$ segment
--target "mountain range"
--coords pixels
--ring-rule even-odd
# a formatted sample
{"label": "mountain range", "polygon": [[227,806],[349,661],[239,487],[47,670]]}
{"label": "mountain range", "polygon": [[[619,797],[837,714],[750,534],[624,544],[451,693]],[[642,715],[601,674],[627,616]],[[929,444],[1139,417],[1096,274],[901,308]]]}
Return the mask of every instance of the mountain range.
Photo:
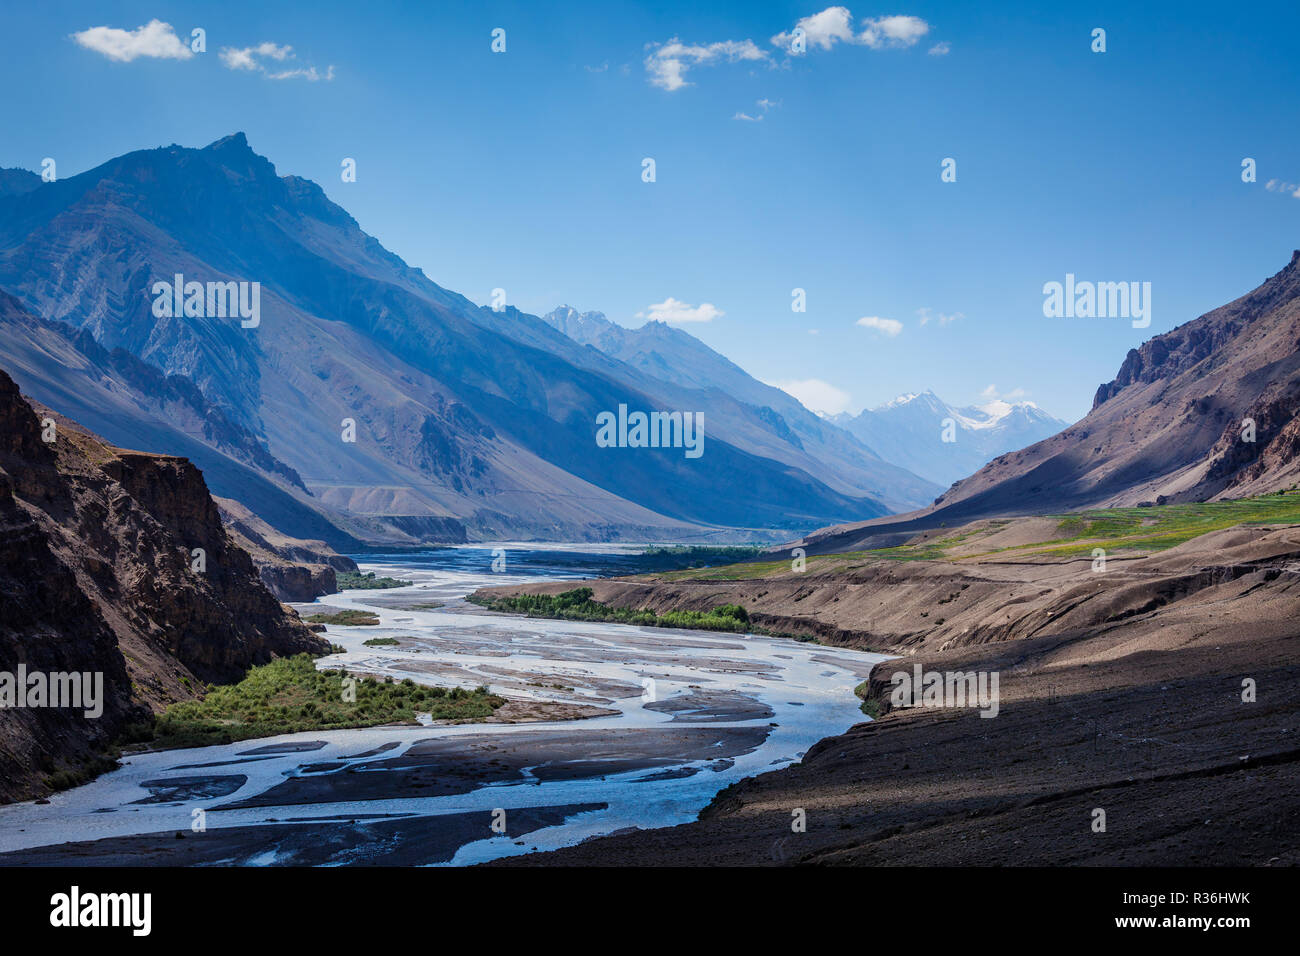
{"label": "mountain range", "polygon": [[650,321],[634,329],[613,322],[597,311],[580,312],[566,304],[542,317],[544,321],[570,338],[653,377],[686,388],[722,394],[759,410],[773,429],[822,463],[837,482],[862,482],[864,477],[890,511],[903,511],[927,500],[936,484],[868,442],[856,441],[851,432],[810,411],[786,391],[759,381],[695,337],[661,321]]}
{"label": "mountain range", "polygon": [[[494,312],[442,287],[388,251],[308,179],[283,176],[238,133],[200,149],[173,146],[125,154],[85,173],[47,183],[31,172],[8,170],[0,180],[0,289],[0,345],[8,371],[26,393],[70,416],[117,445],[185,455],[202,469],[214,493],[237,501],[284,534],[348,549],[361,541],[406,544],[497,538],[667,540],[783,536],[832,522],[867,519],[924,504],[940,490],[769,386],[762,385],[684,332],[652,323],[639,331],[574,320],[572,330],[508,307]],[[594,441],[596,415],[620,408],[704,413],[708,452],[692,461],[677,448],[598,448]],[[160,305],[157,284],[178,277],[197,283],[257,283],[260,306],[257,325],[214,311],[200,296],[192,315]]]}
{"label": "mountain range", "polygon": [[1009,402],[995,398],[980,406],[952,407],[928,389],[921,393],[910,393],[854,416],[844,412],[830,419],[888,460],[945,487],[966,477],[1000,454],[1027,446],[1057,433],[1068,424],[1047,414],[1031,402]]}
{"label": "mountain range", "polygon": [[1295,488],[1300,480],[1300,256],[1298,249],[1284,268],[1238,299],[1151,339],[1128,353],[1114,379],[1099,386],[1089,415],[1047,439],[1001,455],[945,492],[929,507],[908,514],[823,529],[801,540],[813,553],[857,550],[906,539],[921,531],[994,516],[1048,514],[1090,507],[1121,507],[1224,500]]}

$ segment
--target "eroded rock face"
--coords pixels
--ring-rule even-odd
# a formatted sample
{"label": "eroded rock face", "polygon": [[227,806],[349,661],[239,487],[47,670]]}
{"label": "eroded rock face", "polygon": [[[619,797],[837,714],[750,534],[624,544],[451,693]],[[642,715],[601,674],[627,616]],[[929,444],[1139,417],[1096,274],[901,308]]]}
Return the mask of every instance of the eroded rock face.
{"label": "eroded rock face", "polygon": [[339,554],[323,541],[292,538],[272,527],[237,500],[217,498],[217,502],[223,524],[236,545],[251,557],[263,583],[278,600],[295,603],[307,603],[317,597],[338,592],[336,572],[355,572],[359,569],[351,558]]}
{"label": "eroded rock face", "polygon": [[0,373],[0,669],[103,674],[104,713],[92,719],[79,710],[45,707],[0,709],[0,800],[23,798],[47,792],[51,775],[82,770],[126,725],[173,701],[192,696],[203,682],[236,681],[250,666],[280,655],[327,650],[325,643],[265,589],[249,556],[230,540],[200,472],[187,459],[116,449],[45,408],[30,406],[8,376]]}
{"label": "eroded rock face", "polygon": [[308,603],[321,596],[337,593],[338,589],[335,570],[331,567],[322,565],[264,565],[258,568],[260,579],[270,592],[280,600],[295,603]]}

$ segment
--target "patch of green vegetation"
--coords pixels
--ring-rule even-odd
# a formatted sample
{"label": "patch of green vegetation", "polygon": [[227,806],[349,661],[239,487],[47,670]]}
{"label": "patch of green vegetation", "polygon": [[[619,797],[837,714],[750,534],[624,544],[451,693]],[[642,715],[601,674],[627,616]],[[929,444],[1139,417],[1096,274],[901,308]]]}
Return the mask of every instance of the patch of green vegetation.
{"label": "patch of green vegetation", "polygon": [[427,602],[408,605],[401,609],[406,610],[432,610],[441,608],[446,605],[442,602]]}
{"label": "patch of green vegetation", "polygon": [[668,627],[725,631],[752,631],[746,609],[736,604],[721,605],[708,612],[692,611],[669,611],[659,614],[649,609],[617,608],[592,600],[593,589],[584,587],[553,595],[522,595],[510,597],[494,598],[471,595],[468,599],[491,610],[523,613],[529,616],[571,620],[603,621],[644,626]]}
{"label": "patch of green vegetation", "polygon": [[531,617],[606,622],[645,626],[748,633],[783,638],[810,643],[819,643],[814,634],[774,631],[752,623],[745,607],[735,604],[719,605],[708,611],[668,611],[659,613],[647,608],[640,609],[615,607],[592,600],[593,590],[587,586],[554,595],[522,595],[498,598],[472,593],[467,600],[494,611],[522,613]]}
{"label": "patch of green vegetation", "polygon": [[119,766],[118,761],[111,756],[97,755],[90,758],[85,764],[78,767],[57,770],[45,777],[44,782],[49,789],[55,792],[74,788],[89,782],[101,774],[114,770]]}
{"label": "patch of green vegetation", "polygon": [[376,577],[375,572],[350,572],[342,571],[336,573],[336,580],[339,590],[362,589],[381,589],[411,586],[414,582],[388,577]]}
{"label": "patch of green vegetation", "polygon": [[350,676],[344,670],[317,670],[311,655],[301,654],[252,668],[238,684],[210,687],[204,699],[176,702],[157,718],[153,727],[153,744],[164,748],[202,746],[295,732],[363,727],[414,719],[417,713],[430,713],[435,720],[476,720],[489,716],[506,701],[483,687],[470,691],[460,688],[423,687],[408,679],[398,682],[376,680],[371,677],[354,677],[355,700],[345,700],[344,680]]}
{"label": "patch of green vegetation", "polygon": [[880,715],[880,706],[878,701],[867,697],[869,682],[865,680],[854,688],[855,695],[862,701],[860,709],[863,714],[873,719],[877,719]]}
{"label": "patch of green vegetation", "polygon": [[322,612],[308,616],[305,620],[310,623],[347,626],[374,626],[380,623],[380,617],[375,612],[351,609],[344,609],[333,613]]}
{"label": "patch of green vegetation", "polygon": [[1216,502],[1159,505],[1136,508],[1099,509],[1059,516],[1058,532],[1061,537],[1033,549],[1034,554],[1065,555],[1088,553],[1097,546],[1110,550],[1135,549],[1149,551],[1165,550],[1211,532],[1238,526],[1252,527],[1273,524],[1300,524],[1300,494],[1284,492],[1250,498]]}
{"label": "patch of green vegetation", "polygon": [[382,646],[393,646],[397,645],[401,642],[395,638],[387,637],[369,639],[363,642],[363,646],[371,647]]}
{"label": "patch of green vegetation", "polygon": [[[689,569],[659,574],[656,578],[667,581],[684,579],[733,580],[741,580],[768,577],[791,569],[790,560],[782,560],[759,562],[750,562],[703,569]],[[809,565],[816,559],[806,558]]]}
{"label": "patch of green vegetation", "polygon": [[[1091,553],[1091,549],[1161,551],[1210,532],[1233,527],[1278,524],[1300,524],[1300,492],[1293,491],[1228,501],[1093,510],[1045,516],[1057,520],[1057,538],[1026,545],[1014,545],[955,557],[948,551],[982,533],[979,528],[915,544],[806,558],[806,571],[849,571],[872,559],[908,561],[921,560],[970,560],[1011,551],[1029,555],[1066,556]],[[790,561],[782,560],[684,571],[658,576],[663,580],[747,580],[787,574],[791,571]],[[1001,519],[988,523],[987,532],[999,531],[1011,522]]]}
{"label": "patch of green vegetation", "polygon": [[639,556],[639,561],[647,571],[691,569],[738,562],[760,555],[764,548],[754,545],[718,546],[704,545],[683,546],[651,546]]}

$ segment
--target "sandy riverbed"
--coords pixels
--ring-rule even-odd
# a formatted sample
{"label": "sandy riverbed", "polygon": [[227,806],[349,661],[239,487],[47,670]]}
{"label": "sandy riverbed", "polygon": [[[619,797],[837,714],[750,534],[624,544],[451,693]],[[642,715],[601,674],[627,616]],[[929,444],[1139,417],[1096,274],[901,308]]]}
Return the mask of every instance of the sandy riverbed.
{"label": "sandy riverbed", "polygon": [[[492,615],[460,599],[465,593],[502,578],[460,567],[439,570],[413,560],[362,567],[416,582],[412,588],[332,594],[323,604],[376,611],[380,627],[329,627],[328,638],[346,649],[318,665],[445,686],[486,684],[513,702],[494,723],[386,727],[298,734],[199,749],[131,755],[120,769],[44,803],[0,806],[0,864],[464,864],[575,844],[592,836],[688,822],[725,786],[759,772],[792,763],[817,741],[863,720],[852,691],[881,656],[760,637]],[[375,636],[396,638],[397,646],[365,647]],[[587,716],[575,721],[536,718]]]}

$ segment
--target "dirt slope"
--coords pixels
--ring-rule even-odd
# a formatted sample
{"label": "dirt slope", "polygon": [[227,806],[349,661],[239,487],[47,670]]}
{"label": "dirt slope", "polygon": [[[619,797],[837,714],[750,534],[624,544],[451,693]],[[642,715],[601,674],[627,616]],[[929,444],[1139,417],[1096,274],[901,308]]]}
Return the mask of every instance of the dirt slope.
{"label": "dirt slope", "polygon": [[[712,865],[837,864],[870,865],[1275,865],[1300,863],[1300,526],[1222,529],[1157,554],[1109,558],[1105,572],[1093,572],[1091,556],[1031,554],[1031,547],[940,561],[902,561],[852,556],[811,562],[803,574],[784,569],[745,579],[614,580],[589,582],[597,600],[665,610],[741,602],[758,624],[817,632],[824,640],[902,654],[874,668],[868,693],[879,718],[817,743],[799,764],[743,781],[719,795],[692,825],[604,838],[551,854],[527,856],[501,865]],[[891,675],[920,663],[925,670],[999,673],[999,713],[988,719],[972,708],[893,708]],[[984,528],[985,540],[1037,542],[1043,519]],[[807,832],[792,832],[794,810],[806,813]],[[1092,829],[1096,809],[1106,811],[1106,832]],[[1255,683],[1256,700],[1242,701],[1244,679]]]}

